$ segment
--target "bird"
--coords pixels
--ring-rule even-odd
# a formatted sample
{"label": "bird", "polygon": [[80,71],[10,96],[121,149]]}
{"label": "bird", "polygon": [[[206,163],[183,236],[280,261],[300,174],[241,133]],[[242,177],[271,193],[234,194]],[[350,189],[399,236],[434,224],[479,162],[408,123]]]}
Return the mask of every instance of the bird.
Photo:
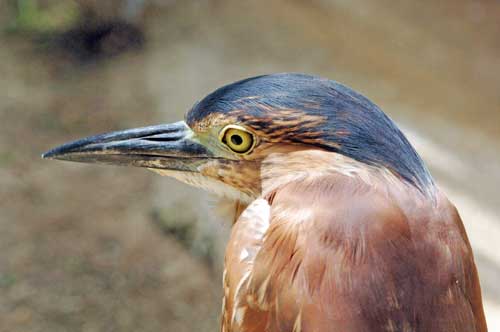
{"label": "bird", "polygon": [[211,192],[231,208],[228,214],[231,230],[224,257],[222,316],[220,328],[221,332],[446,332],[487,332],[480,286],[471,246],[458,211],[435,182],[422,159],[398,127],[378,106],[351,88],[330,79],[299,73],[279,73],[248,78],[218,88],[193,106],[186,114],[184,121],[112,132],[84,138],[55,148],[43,154],[43,158],[80,162],[142,167]]}

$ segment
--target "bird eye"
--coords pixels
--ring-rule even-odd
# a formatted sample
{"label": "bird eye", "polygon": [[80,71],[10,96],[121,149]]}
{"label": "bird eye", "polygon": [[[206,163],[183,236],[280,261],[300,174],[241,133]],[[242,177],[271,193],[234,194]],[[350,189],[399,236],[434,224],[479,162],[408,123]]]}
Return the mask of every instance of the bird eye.
{"label": "bird eye", "polygon": [[234,152],[243,154],[250,152],[254,145],[254,135],[242,127],[231,125],[223,129],[221,137],[221,141],[229,147]]}

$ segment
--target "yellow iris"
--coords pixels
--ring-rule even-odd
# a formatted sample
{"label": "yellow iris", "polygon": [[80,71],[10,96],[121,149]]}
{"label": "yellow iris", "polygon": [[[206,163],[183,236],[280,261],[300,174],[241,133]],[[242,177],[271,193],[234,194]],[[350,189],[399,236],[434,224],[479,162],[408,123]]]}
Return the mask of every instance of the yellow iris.
{"label": "yellow iris", "polygon": [[222,142],[226,144],[229,148],[235,152],[240,153],[247,153],[253,148],[254,144],[254,139],[253,135],[249,132],[245,130],[238,128],[235,126],[228,126],[226,130],[224,130],[222,137]]}

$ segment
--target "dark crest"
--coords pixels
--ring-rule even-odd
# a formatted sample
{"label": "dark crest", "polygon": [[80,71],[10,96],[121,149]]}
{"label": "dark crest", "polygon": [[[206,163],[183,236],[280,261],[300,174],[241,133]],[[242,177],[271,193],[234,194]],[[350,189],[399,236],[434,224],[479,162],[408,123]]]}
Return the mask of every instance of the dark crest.
{"label": "dark crest", "polygon": [[280,141],[311,145],[342,154],[366,164],[385,167],[423,191],[433,185],[433,180],[420,157],[396,125],[379,107],[363,96],[351,89],[334,81],[309,75],[285,73],[261,76],[245,79],[223,87],[215,91],[196,104],[186,117],[187,123],[192,125],[214,113],[219,113],[236,116],[241,123],[263,132],[269,137]]}

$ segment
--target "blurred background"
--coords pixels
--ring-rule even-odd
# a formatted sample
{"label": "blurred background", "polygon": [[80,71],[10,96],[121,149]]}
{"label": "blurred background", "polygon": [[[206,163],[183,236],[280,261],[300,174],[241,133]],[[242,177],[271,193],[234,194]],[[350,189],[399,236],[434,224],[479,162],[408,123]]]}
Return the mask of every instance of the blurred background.
{"label": "blurred background", "polygon": [[388,1],[346,0],[281,1],[167,0],[0,0],[0,331],[217,331],[221,294],[220,285],[223,248],[230,227],[210,215],[211,197],[186,186],[140,169],[73,164],[41,160],[39,154],[60,143],[96,133],[178,120],[194,102],[219,86],[246,77],[275,72],[304,72],[324,76],[347,84],[369,97],[397,121],[422,155],[437,180],[461,212],[473,247],[481,279],[490,331],[500,331],[500,9],[499,0]]}

